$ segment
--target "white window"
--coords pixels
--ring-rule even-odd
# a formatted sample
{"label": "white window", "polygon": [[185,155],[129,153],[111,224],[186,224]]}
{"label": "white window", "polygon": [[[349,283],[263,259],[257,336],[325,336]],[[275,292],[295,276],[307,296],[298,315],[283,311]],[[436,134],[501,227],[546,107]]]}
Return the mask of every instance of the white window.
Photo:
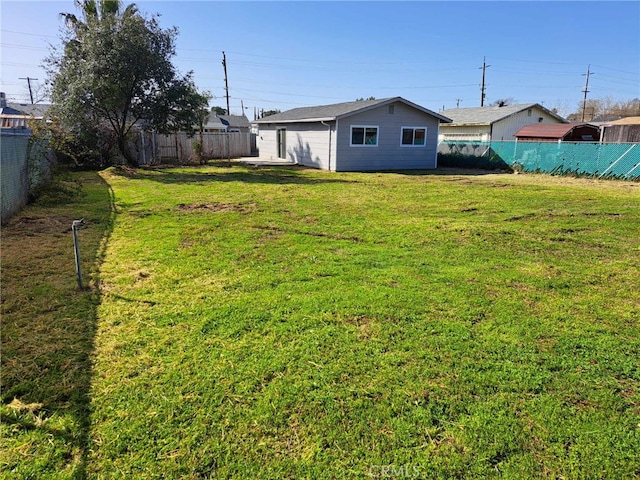
{"label": "white window", "polygon": [[359,146],[378,147],[378,126],[367,126],[351,125],[351,146]]}
{"label": "white window", "polygon": [[426,145],[426,137],[427,127],[402,127],[401,132],[401,147],[422,147]]}

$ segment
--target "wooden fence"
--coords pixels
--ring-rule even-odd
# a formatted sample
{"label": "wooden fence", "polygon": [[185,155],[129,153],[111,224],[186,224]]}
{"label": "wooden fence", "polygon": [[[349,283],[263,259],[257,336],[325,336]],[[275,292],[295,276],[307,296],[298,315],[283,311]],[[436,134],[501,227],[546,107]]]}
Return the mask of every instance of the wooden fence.
{"label": "wooden fence", "polygon": [[197,162],[198,160],[195,148],[196,143],[202,142],[202,159],[228,159],[255,155],[255,148],[256,140],[254,134],[240,132],[218,133],[197,133],[189,138],[186,133],[160,134],[149,132],[141,132],[136,143],[139,165],[156,165],[164,163],[178,163],[183,164]]}

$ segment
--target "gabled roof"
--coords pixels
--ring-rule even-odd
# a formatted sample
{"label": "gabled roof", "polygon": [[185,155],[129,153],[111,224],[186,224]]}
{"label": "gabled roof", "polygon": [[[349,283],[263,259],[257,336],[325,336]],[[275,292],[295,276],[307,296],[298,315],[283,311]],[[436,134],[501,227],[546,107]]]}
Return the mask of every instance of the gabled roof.
{"label": "gabled roof", "polygon": [[636,116],[632,117],[628,117],[622,118],[621,119],[610,122],[607,123],[610,125],[639,125],[640,123],[640,116]]}
{"label": "gabled roof", "polygon": [[250,123],[246,116],[242,115],[218,115],[222,123],[232,128],[250,128]]}
{"label": "gabled roof", "polygon": [[5,106],[0,108],[0,114],[5,115],[23,115],[22,112],[14,108],[7,106]]}
{"label": "gabled roof", "polygon": [[452,126],[465,125],[490,125],[504,119],[521,112],[535,107],[544,111],[558,120],[563,123],[568,123],[565,119],[536,103],[520,104],[501,106],[503,107],[495,106],[448,109],[440,113],[454,120]]}
{"label": "gabled roof", "polygon": [[215,114],[211,113],[206,118],[203,127],[207,129],[211,129],[226,130],[227,127]]}
{"label": "gabled roof", "polygon": [[452,122],[451,120],[443,115],[439,114],[406,100],[401,97],[392,97],[384,99],[354,101],[328,105],[297,108],[263,118],[254,122],[258,124],[263,123],[281,123],[304,122],[332,121],[366,111],[375,108],[396,102],[400,102],[433,116],[446,123]]}
{"label": "gabled roof", "polygon": [[31,116],[36,117],[45,117],[47,110],[52,106],[49,104],[35,104],[17,103],[7,102],[7,106],[18,111],[22,114]]}
{"label": "gabled roof", "polygon": [[514,134],[515,137],[523,137],[546,138],[560,139],[565,137],[571,133],[575,129],[579,127],[590,127],[597,132],[598,127],[587,123],[569,124],[536,123],[522,127],[519,131]]}

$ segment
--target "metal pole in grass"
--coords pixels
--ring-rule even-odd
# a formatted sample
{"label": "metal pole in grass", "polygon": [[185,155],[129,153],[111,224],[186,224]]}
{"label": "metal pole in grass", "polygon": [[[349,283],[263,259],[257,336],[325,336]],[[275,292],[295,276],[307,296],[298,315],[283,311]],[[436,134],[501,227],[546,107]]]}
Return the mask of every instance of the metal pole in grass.
{"label": "metal pole in grass", "polygon": [[79,227],[85,224],[84,217],[79,220],[74,220],[72,223],[72,230],[74,243],[75,261],[78,285],[81,290],[83,288],[83,284],[81,268],[81,263],[79,247],[78,234],[77,232]]}

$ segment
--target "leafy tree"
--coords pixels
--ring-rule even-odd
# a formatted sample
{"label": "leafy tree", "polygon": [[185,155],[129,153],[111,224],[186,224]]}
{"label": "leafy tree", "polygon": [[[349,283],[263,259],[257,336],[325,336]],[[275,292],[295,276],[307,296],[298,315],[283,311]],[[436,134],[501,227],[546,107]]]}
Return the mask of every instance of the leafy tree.
{"label": "leafy tree", "polygon": [[213,106],[212,108],[211,106],[211,112],[217,115],[226,115],[226,109],[222,107],[217,106]]}
{"label": "leafy tree", "polygon": [[371,96],[367,98],[366,99],[362,97],[358,98],[356,98],[356,101],[372,100],[376,100],[377,99],[373,96]]}
{"label": "leafy tree", "polygon": [[273,109],[273,110],[262,111],[261,119],[262,118],[263,118],[280,113],[281,113],[281,111],[277,109]]}
{"label": "leafy tree", "polygon": [[[631,116],[640,116],[640,98],[625,100],[615,100],[611,97],[605,97],[603,98],[588,99],[584,108],[584,121],[590,121],[600,118],[615,118]],[[577,106],[575,112],[568,115],[567,120],[579,122],[582,121],[583,103],[582,100]]]}
{"label": "leafy tree", "polygon": [[[176,28],[161,30],[156,17],[144,18],[132,4],[122,10],[121,2],[114,0],[75,0],[82,14],[81,19],[71,14],[62,14],[68,29],[67,37],[63,39],[63,49],[54,49],[45,62],[52,87],[52,119],[79,144],[100,135],[105,139],[112,138],[119,153],[130,165],[137,166],[137,159],[129,150],[129,137],[134,125],[162,132],[181,130],[193,133],[199,111],[207,107],[208,96],[198,92],[192,79],[192,71],[180,77],[170,60],[175,54]],[[99,142],[92,142],[105,149]]]}
{"label": "leafy tree", "polygon": [[495,106],[502,107],[510,105],[512,105],[515,101],[513,97],[509,97],[507,98],[499,99],[490,104],[490,106]]}
{"label": "leafy tree", "polygon": [[79,19],[76,15],[69,13],[61,13],[60,15],[64,18],[67,28],[77,36],[81,33],[89,28],[91,23],[99,22],[108,18],[120,15],[125,16],[135,15],[138,11],[134,3],[129,5],[122,11],[122,2],[118,0],[74,0],[74,3],[81,13],[83,18]]}

